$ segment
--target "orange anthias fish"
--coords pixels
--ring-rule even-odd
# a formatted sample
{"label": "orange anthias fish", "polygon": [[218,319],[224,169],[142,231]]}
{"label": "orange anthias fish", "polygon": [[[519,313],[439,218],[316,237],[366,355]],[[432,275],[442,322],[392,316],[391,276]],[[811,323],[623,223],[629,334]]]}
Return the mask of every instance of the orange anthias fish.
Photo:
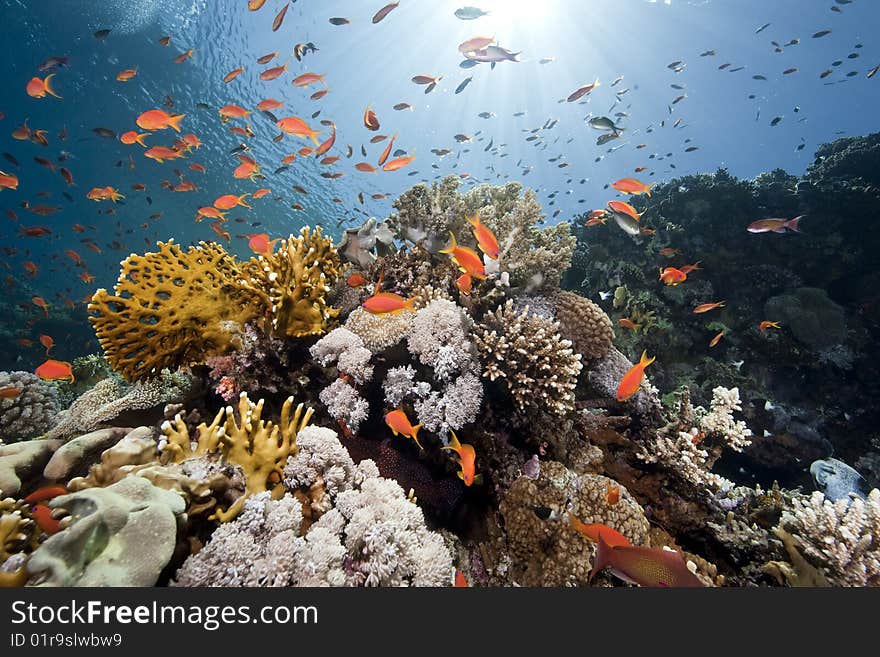
{"label": "orange anthias fish", "polygon": [[362,162],[355,165],[355,169],[362,172],[371,173],[375,173],[377,172],[376,168],[367,162]]}
{"label": "orange anthias fish", "polygon": [[269,98],[264,100],[257,104],[257,109],[261,111],[271,111],[283,107],[283,102],[273,99]]}
{"label": "orange anthias fish", "polygon": [[807,215],[802,215],[789,220],[777,218],[762,219],[754,222],[747,227],[747,231],[751,233],[757,234],[769,232],[779,233],[794,232],[801,232],[799,229],[799,222]]}
{"label": "orange anthias fish", "polygon": [[711,348],[716,346],[720,341],[723,336],[725,335],[726,331],[722,330],[710,341],[708,346]]}
{"label": "orange anthias fish", "polygon": [[229,104],[220,108],[218,112],[223,122],[227,121],[231,118],[245,118],[253,112],[234,104]]}
{"label": "orange anthias fish", "polygon": [[217,222],[213,222],[210,226],[213,231],[220,237],[227,241],[231,241],[231,236],[228,231],[223,228],[221,223]]}
{"label": "orange anthias fish", "polygon": [[687,273],[673,267],[667,267],[660,270],[659,280],[663,281],[668,286],[675,286],[685,281],[687,277]]}
{"label": "orange anthias fish", "polygon": [[600,536],[590,580],[603,570],[609,567],[614,575],[627,582],[643,586],[666,587],[699,587],[704,586],[689,569],[679,553],[667,550],[632,546],[611,546]]}
{"label": "orange anthias fish", "polygon": [[44,310],[45,316],[48,317],[48,303],[42,297],[38,296],[34,296],[32,299],[32,303],[36,306]]}
{"label": "orange anthias fish", "polygon": [[461,570],[456,570],[454,580],[454,587],[469,587],[467,580]]}
{"label": "orange anthias fish", "polygon": [[268,81],[276,79],[286,71],[288,64],[289,63],[285,63],[284,65],[267,69],[260,74],[260,79],[264,81]]}
{"label": "orange anthias fish", "polygon": [[46,505],[40,504],[33,507],[30,512],[34,520],[40,528],[47,534],[51,535],[57,533],[61,529],[59,521],[51,516],[52,510]]}
{"label": "orange anthias fish", "polygon": [[75,380],[72,370],[72,365],[68,362],[49,359],[35,369],[35,374],[42,379],[48,381],[65,380],[69,379],[72,384]]}
{"label": "orange anthias fish", "polygon": [[638,392],[644,376],[644,371],[647,366],[654,362],[656,357],[647,358],[646,351],[643,351],[640,361],[633,366],[624,376],[619,385],[616,396],[617,402],[622,402],[626,401],[632,397]]}
{"label": "orange anthias fish", "polygon": [[622,327],[635,331],[639,330],[640,326],[628,318],[622,318],[618,320],[618,324]]}
{"label": "orange anthias fish", "polygon": [[0,190],[7,189],[16,190],[19,184],[19,180],[17,176],[13,174],[9,174],[2,171],[0,171]]}
{"label": "orange anthias fish", "polygon": [[383,171],[390,172],[398,170],[410,164],[415,158],[415,154],[412,155],[395,158],[386,163],[382,168]]}
{"label": "orange anthias fish", "polygon": [[438,251],[443,254],[449,254],[462,271],[469,274],[473,277],[479,279],[485,279],[486,275],[485,268],[482,261],[476,251],[467,247],[459,246],[456,241],[454,234],[450,231],[451,242],[448,248]]}
{"label": "orange anthias fish", "polygon": [[461,444],[454,432],[450,430],[451,438],[450,445],[442,447],[443,450],[450,450],[457,453],[460,467],[458,474],[466,486],[470,486],[475,483],[479,484],[482,483],[482,475],[475,475],[475,451],[472,445],[468,444]]}
{"label": "orange anthias fish", "polygon": [[237,179],[249,179],[253,181],[262,177],[260,170],[260,166],[253,162],[242,162],[233,172],[233,177]]}
{"label": "orange anthias fish", "polygon": [[125,82],[129,81],[134,78],[137,74],[137,68],[133,69],[126,69],[117,73],[116,80],[120,82]]}
{"label": "orange anthias fish", "polygon": [[125,198],[124,196],[111,186],[101,188],[95,187],[87,193],[87,199],[99,202],[105,200],[111,200],[115,203],[120,199]]}
{"label": "orange anthias fish", "polygon": [[455,283],[457,288],[462,294],[466,295],[470,295],[473,285],[473,280],[469,273],[464,273],[456,279]]}
{"label": "orange anthias fish", "polygon": [[376,131],[380,129],[380,124],[375,112],[373,112],[370,105],[368,105],[365,110],[363,120],[364,125],[368,130],[372,131]]}
{"label": "orange anthias fish", "polygon": [[636,221],[640,221],[640,215],[634,207],[628,203],[620,201],[609,201],[607,205],[611,212],[621,213],[629,216]]}
{"label": "orange anthias fish", "polygon": [[163,110],[155,109],[143,113],[137,117],[136,124],[141,128],[147,130],[158,130],[170,127],[179,132],[181,131],[180,124],[185,115],[183,114],[171,115]]}
{"label": "orange anthias fish", "polygon": [[367,283],[367,279],[361,274],[356,272],[349,275],[346,280],[346,284],[350,287],[355,288],[361,287]]}
{"label": "orange anthias fish", "polygon": [[50,336],[42,334],[39,336],[39,340],[46,350],[47,358],[51,349],[54,345],[54,339]]}
{"label": "orange anthias fish", "polygon": [[321,131],[312,130],[307,123],[298,117],[292,116],[280,119],[277,123],[277,127],[284,133],[290,134],[304,138],[309,138],[318,146],[319,144],[317,138]]}
{"label": "orange anthias fish", "polygon": [[619,501],[620,497],[620,490],[619,486],[612,486],[611,482],[606,482],[606,503],[610,506],[616,505]]}
{"label": "orange anthias fish", "polygon": [[1,389],[0,390],[0,399],[12,399],[16,398],[21,395],[23,391],[20,389],[12,387],[6,387]]}
{"label": "orange anthias fish", "polygon": [[764,333],[767,328],[774,328],[779,329],[781,328],[778,322],[765,320],[759,324],[759,332]]}
{"label": "orange anthias fish", "polygon": [[413,426],[410,422],[405,412],[401,409],[397,409],[386,414],[384,418],[387,425],[392,431],[395,436],[402,435],[413,439],[421,451],[423,449],[418,440],[417,436],[418,432],[422,425],[420,424]]}
{"label": "orange anthias fish", "polygon": [[722,302],[704,303],[697,306],[693,309],[693,313],[698,314],[702,314],[721,307],[725,307],[725,301],[720,301]]}
{"label": "orange anthias fish", "polygon": [[267,188],[260,188],[253,193],[252,198],[257,199],[263,198],[271,193],[271,189]]}
{"label": "orange anthias fish", "polygon": [[198,222],[202,220],[202,217],[207,217],[217,219],[221,221],[226,221],[226,215],[213,207],[209,206],[205,206],[198,209],[195,220]]}
{"label": "orange anthias fish", "polygon": [[377,166],[383,166],[386,162],[391,153],[394,143],[397,137],[397,132],[391,138],[389,142],[377,162]]}
{"label": "orange anthias fish", "polygon": [[278,240],[270,240],[268,234],[264,233],[249,235],[248,246],[251,250],[260,255],[267,256],[272,254],[274,246],[274,243]]}
{"label": "orange anthias fish", "polygon": [[650,198],[652,184],[647,185],[634,178],[623,178],[611,184],[611,187],[618,191],[634,195],[646,194]]}
{"label": "orange anthias fish", "polygon": [[321,75],[309,72],[296,76],[292,82],[292,86],[307,87],[312,84],[319,82],[325,83],[325,75]]}
{"label": "orange anthias fish", "polygon": [[234,69],[225,75],[223,79],[224,83],[228,83],[237,77],[244,71],[244,67],[239,67]]}
{"label": "orange anthias fish", "polygon": [[194,52],[194,49],[189,49],[174,58],[174,63],[179,64],[184,62],[192,56]]}
{"label": "orange anthias fish", "polygon": [[44,502],[65,494],[69,493],[66,487],[62,485],[49,485],[37,489],[24,498],[23,501],[28,504],[36,504],[40,502]]}
{"label": "orange anthias fish", "polygon": [[155,146],[144,151],[144,156],[157,162],[162,163],[167,160],[179,159],[184,157],[184,153],[170,148],[159,146]]}
{"label": "orange anthias fish", "polygon": [[120,140],[123,144],[130,145],[137,143],[146,149],[147,146],[142,140],[151,134],[150,132],[138,134],[136,131],[129,131],[120,135]]}
{"label": "orange anthias fish", "polygon": [[494,260],[498,258],[500,250],[498,242],[492,231],[481,222],[479,213],[465,219],[473,226],[473,234],[477,242],[480,249],[490,258]]}
{"label": "orange anthias fish", "polygon": [[239,196],[229,194],[218,197],[214,202],[214,207],[220,210],[229,210],[238,206],[249,208],[252,207],[243,201],[249,194],[246,193]]}
{"label": "orange anthias fish", "polygon": [[415,306],[416,298],[405,299],[401,296],[394,293],[384,292],[379,292],[367,299],[363,304],[363,308],[369,313],[374,314],[398,313],[403,310],[407,310],[411,312],[416,312]]}
{"label": "orange anthias fish", "polygon": [[694,271],[700,270],[699,263],[700,265],[700,260],[691,265],[684,265],[678,269],[682,272],[687,275]]}
{"label": "orange anthias fish", "polygon": [[43,98],[48,94],[60,99],[62,97],[54,92],[50,85],[50,79],[54,77],[55,73],[47,75],[45,79],[41,79],[37,77],[32,78],[26,85],[26,91],[28,95],[34,98]]}
{"label": "orange anthias fish", "polygon": [[630,545],[629,541],[621,533],[606,525],[602,524],[586,524],[569,511],[568,515],[570,528],[580,533],[592,542],[598,543],[601,537],[610,547],[625,546]]}

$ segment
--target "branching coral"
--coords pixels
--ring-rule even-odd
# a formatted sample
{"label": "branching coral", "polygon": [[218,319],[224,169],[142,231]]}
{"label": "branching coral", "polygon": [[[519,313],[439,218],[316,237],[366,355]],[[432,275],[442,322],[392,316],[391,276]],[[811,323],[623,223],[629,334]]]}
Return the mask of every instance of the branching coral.
{"label": "branching coral", "polygon": [[749,437],[753,434],[743,421],[734,420],[733,411],[742,411],[738,388],[729,389],[719,386],[713,389],[713,396],[709,412],[699,406],[696,410],[696,417],[700,428],[705,434],[719,438],[732,449],[739,452],[751,444]]}
{"label": "branching coral", "polygon": [[574,408],[574,388],[582,367],[580,354],[574,353],[570,341],[564,339],[558,334],[559,324],[529,313],[527,308],[520,312],[515,311],[511,300],[486,316],[483,322],[476,327],[473,336],[484,366],[483,376],[493,381],[503,379],[518,409],[523,412],[528,408],[544,409],[560,416]]}
{"label": "branching coral", "polygon": [[326,367],[335,364],[339,373],[350,377],[359,384],[364,384],[372,378],[374,368],[369,364],[372,354],[364,345],[363,339],[348,329],[341,327],[335,329],[322,338],[310,348],[310,353],[322,366]]}
{"label": "branching coral", "polygon": [[242,281],[268,312],[271,333],[277,336],[298,337],[323,334],[340,311],[328,305],[326,296],[340,274],[341,262],[330,238],[323,237],[320,226],[313,231],[304,226],[299,236],[281,240],[279,248],[270,255],[261,256],[244,264]]}
{"label": "branching coral", "polygon": [[805,557],[819,565],[831,583],[840,586],[875,586],[880,584],[880,490],[873,489],[866,500],[858,499],[841,499],[834,502],[827,500],[821,492],[815,492],[809,497],[795,496],[792,501],[792,507],[784,512],[779,526],[794,536],[798,541]]}
{"label": "branching coral", "polygon": [[181,366],[203,362],[207,356],[226,352],[235,346],[237,332],[244,323],[259,316],[260,309],[253,296],[240,285],[241,274],[238,263],[218,245],[203,242],[185,251],[170,241],[158,244],[158,251],[141,255],[132,254],[121,263],[121,274],[112,294],[103,288],[96,291],[89,304],[90,320],[107,358],[115,370],[130,381],[156,375],[163,368],[176,369]]}
{"label": "branching coral", "polygon": [[117,378],[109,378],[101,380],[90,390],[78,398],[66,412],[62,413],[60,422],[48,433],[48,438],[66,438],[76,434],[86,433],[106,425],[125,413],[132,411],[144,410],[171,403],[182,401],[190,387],[192,381],[185,375],[164,370],[157,376],[139,380],[130,385],[125,384]]}
{"label": "branching coral", "polygon": [[369,404],[358,392],[353,386],[343,379],[338,379],[320,392],[319,399],[327,408],[329,415],[337,420],[341,420],[352,431],[356,432],[363,421],[367,419],[369,411]]}
{"label": "branching coral", "polygon": [[[442,538],[427,529],[421,509],[408,501],[401,487],[393,481],[381,478],[372,461],[366,460],[356,466],[331,430],[309,427],[298,435],[299,452],[288,460],[284,482],[296,493],[273,502],[265,492],[248,499],[240,516],[234,521],[217,529],[204,549],[188,558],[176,575],[176,586],[398,586],[402,585],[429,586],[449,585],[453,560]],[[307,499],[321,499],[320,505],[309,504],[308,515],[314,522],[305,523],[302,503]]]}
{"label": "branching coral", "polygon": [[407,338],[408,348],[411,354],[418,357],[420,362],[433,368],[434,374],[440,380],[447,381],[460,372],[466,371],[474,366],[473,348],[468,339],[468,332],[472,323],[468,315],[452,301],[441,299],[430,302],[416,314]]}
{"label": "branching coral", "polygon": [[21,371],[14,372],[0,372],[0,389],[12,389],[21,391],[16,396],[0,398],[0,443],[10,443],[35,437],[47,431],[56,423],[59,406],[58,394],[52,384],[43,381],[33,374]]}
{"label": "branching coral", "polygon": [[561,335],[572,342],[574,350],[585,359],[601,358],[607,354],[611,347],[614,335],[611,321],[607,314],[597,305],[588,299],[572,292],[557,290],[549,297],[555,311],[555,318],[559,323]]}
{"label": "branching coral", "polygon": [[300,404],[294,410],[292,397],[287,398],[282,406],[279,424],[262,420],[264,399],[255,404],[249,400],[246,393],[241,393],[238,408],[240,420],[236,421],[233,408],[229,406],[219,411],[210,425],[202,423],[198,426],[196,441],[192,442],[186,424],[179,415],[174,420],[163,423],[162,430],[166,440],[162,447],[162,461],[167,462],[179,462],[192,457],[218,452],[225,462],[243,467],[246,479],[246,493],[234,507],[225,513],[232,515],[238,511],[248,495],[268,490],[275,496],[283,495],[283,490],[279,485],[281,471],[288,456],[297,452],[296,434],[309,423],[313,410]]}

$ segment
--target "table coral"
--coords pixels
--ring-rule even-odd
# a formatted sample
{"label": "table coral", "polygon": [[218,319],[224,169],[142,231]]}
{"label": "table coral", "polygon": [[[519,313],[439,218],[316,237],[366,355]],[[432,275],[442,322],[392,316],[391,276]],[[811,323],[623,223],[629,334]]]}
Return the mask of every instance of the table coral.
{"label": "table coral", "polygon": [[97,290],[89,304],[90,320],[107,358],[115,370],[128,380],[137,380],[157,374],[163,368],[175,369],[194,363],[203,363],[206,357],[231,350],[236,345],[236,334],[244,323],[258,316],[260,309],[253,297],[240,283],[241,274],[236,260],[218,245],[201,242],[185,251],[171,241],[158,243],[158,251],[139,255],[133,254],[121,262],[121,273],[112,294],[103,288]]}
{"label": "table coral", "polygon": [[48,431],[56,422],[59,409],[59,397],[53,385],[28,372],[17,371],[13,372],[0,372],[0,389],[11,388],[22,390],[16,397],[0,399],[0,443],[10,443],[35,437]]}
{"label": "table coral", "polygon": [[294,338],[323,334],[340,312],[327,303],[327,295],[341,272],[341,260],[330,238],[323,237],[320,226],[313,231],[304,226],[299,236],[281,240],[278,249],[272,253],[251,260],[243,266],[243,283],[269,314],[269,329],[272,334]]}
{"label": "table coral", "polygon": [[515,311],[512,300],[486,315],[483,322],[475,327],[473,337],[484,366],[483,376],[493,381],[502,378],[521,413],[528,408],[542,408],[559,415],[574,409],[574,388],[582,367],[580,354],[574,353],[570,342],[559,335],[559,324],[542,317],[530,314],[527,307],[520,312]]}

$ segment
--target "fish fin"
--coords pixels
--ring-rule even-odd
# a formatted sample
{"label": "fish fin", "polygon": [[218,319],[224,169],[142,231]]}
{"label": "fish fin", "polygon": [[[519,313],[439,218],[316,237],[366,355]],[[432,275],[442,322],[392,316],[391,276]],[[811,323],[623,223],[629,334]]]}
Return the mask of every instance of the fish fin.
{"label": "fish fin", "polygon": [[317,139],[317,136],[320,135],[320,131],[311,131],[309,134],[309,138],[314,142],[315,146],[319,147],[320,145]]}
{"label": "fish fin", "polygon": [[440,250],[439,253],[446,254],[452,254],[457,247],[457,242],[454,233],[450,230],[450,235],[451,241],[450,245],[445,249]]}
{"label": "fish fin", "polygon": [[407,299],[404,303],[403,308],[414,313],[418,311],[415,307],[416,297],[411,297],[413,298]]}
{"label": "fish fin", "polygon": [[610,565],[611,565],[611,548],[605,541],[600,533],[598,537],[598,547],[594,557],[593,568],[588,579],[590,581],[600,572]]}
{"label": "fish fin", "polygon": [[784,227],[794,232],[801,232],[799,228],[799,222],[807,215],[801,215],[792,219],[784,224]]}
{"label": "fish fin", "polygon": [[639,365],[646,367],[655,361],[656,356],[647,359],[647,353],[645,349],[640,359]]}
{"label": "fish fin", "polygon": [[179,115],[174,115],[170,117],[169,121],[169,125],[177,132],[181,132],[180,123],[183,118],[184,118],[185,114],[177,114]]}
{"label": "fish fin", "polygon": [[451,439],[450,448],[456,450],[461,449],[461,444],[456,435],[455,432],[450,429]]}
{"label": "fish fin", "polygon": [[472,216],[466,216],[466,220],[472,227],[477,228],[481,223],[479,213],[476,213]]}
{"label": "fish fin", "polygon": [[482,485],[484,481],[484,478],[482,474],[475,474],[473,478],[472,483],[476,485]]}
{"label": "fish fin", "polygon": [[50,79],[56,75],[52,73],[45,78],[43,82],[45,91],[51,95],[57,98],[62,98],[61,96],[54,92],[50,85]]}

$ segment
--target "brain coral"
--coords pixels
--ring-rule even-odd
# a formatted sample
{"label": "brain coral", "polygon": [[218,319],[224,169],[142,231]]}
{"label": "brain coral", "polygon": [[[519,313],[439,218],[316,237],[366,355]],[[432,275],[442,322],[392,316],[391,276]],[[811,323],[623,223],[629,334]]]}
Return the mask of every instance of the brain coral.
{"label": "brain coral", "polygon": [[90,319],[107,358],[114,369],[128,380],[136,380],[157,374],[163,368],[175,369],[193,363],[201,363],[208,356],[225,352],[233,347],[238,327],[258,316],[259,308],[252,296],[238,283],[241,276],[236,260],[216,244],[201,243],[185,251],[170,241],[158,244],[158,251],[141,255],[132,254],[121,263],[121,274],[112,294],[103,288],[96,291],[89,305]]}
{"label": "brain coral", "polygon": [[20,441],[37,436],[49,430],[57,420],[59,400],[55,387],[29,372],[19,371],[15,372],[0,372],[0,389],[11,388],[22,390],[17,397],[0,399],[0,444]]}
{"label": "brain coral", "polygon": [[[569,527],[567,513],[571,513],[586,524],[599,523],[607,525],[621,533],[634,545],[647,545],[649,525],[641,507],[623,486],[603,476],[590,474],[577,475],[558,462],[541,462],[540,474],[536,480],[523,475],[512,484],[500,507],[504,519],[510,554],[513,560],[513,575],[516,582],[526,586],[543,586],[586,585],[589,576],[594,548],[588,539]],[[619,487],[620,495],[617,504],[609,505],[605,500],[608,483]]]}
{"label": "brain coral", "polygon": [[271,330],[276,336],[299,337],[322,334],[326,331],[330,322],[339,314],[339,310],[331,307],[325,299],[340,273],[341,261],[331,239],[323,237],[319,226],[312,232],[305,226],[298,237],[291,236],[281,241],[279,249],[271,254],[253,259],[244,265],[245,278],[250,290],[270,313]]}
{"label": "brain coral", "polygon": [[555,308],[555,316],[560,325],[560,334],[571,341],[576,352],[581,354],[584,359],[600,358],[606,355],[611,347],[614,335],[611,320],[602,308],[583,296],[568,291],[556,290],[550,299]]}

